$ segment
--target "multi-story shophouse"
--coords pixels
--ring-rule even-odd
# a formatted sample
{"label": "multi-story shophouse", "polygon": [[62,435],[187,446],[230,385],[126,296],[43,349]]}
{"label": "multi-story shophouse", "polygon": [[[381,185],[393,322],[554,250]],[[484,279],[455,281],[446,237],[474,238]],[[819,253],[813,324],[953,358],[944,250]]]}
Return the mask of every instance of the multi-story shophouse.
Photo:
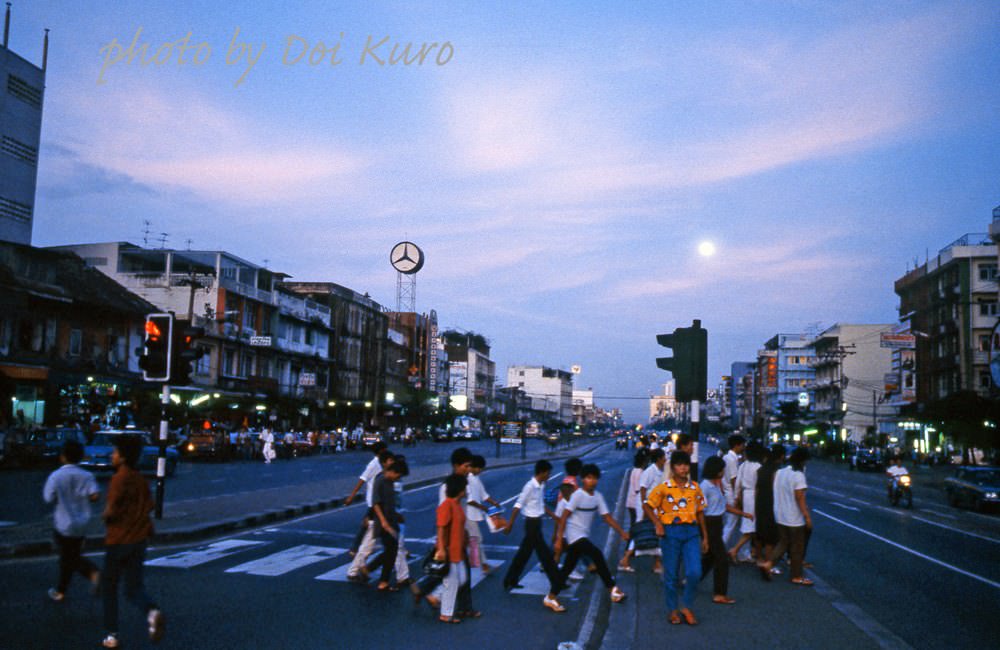
{"label": "multi-story shophouse", "polygon": [[496,380],[496,363],[490,359],[490,345],[481,334],[448,330],[441,333],[447,355],[450,379],[449,388],[449,398],[451,407],[458,411],[466,411],[480,418],[487,418],[492,414],[494,385]]}
{"label": "multi-story shophouse", "polygon": [[520,387],[532,400],[534,410],[544,413],[547,419],[565,424],[571,423],[573,419],[573,388],[572,384],[573,376],[570,372],[543,366],[515,365],[507,367],[507,385]]}
{"label": "multi-story shophouse", "polygon": [[816,353],[812,363],[816,376],[810,386],[814,396],[814,412],[817,422],[826,423],[828,430],[823,432],[839,439],[861,442],[869,430],[876,432],[894,429],[894,410],[888,401],[886,377],[892,372],[892,350],[883,345],[883,336],[893,334],[894,325],[888,324],[842,324],[838,323],[826,329],[811,341]]}
{"label": "multi-story shophouse", "polygon": [[900,320],[908,324],[915,341],[916,401],[925,404],[964,390],[974,391],[985,397],[989,397],[992,383],[989,368],[990,337],[998,315],[997,248],[987,234],[965,234],[939,251],[936,255],[895,282],[895,291],[900,298]]}
{"label": "multi-story shophouse", "polygon": [[[328,406],[332,411],[333,423],[348,426],[370,419],[377,403],[380,410],[384,407],[385,394],[391,390],[392,382],[387,383],[386,367],[389,362],[387,351],[389,343],[388,330],[389,319],[385,308],[369,296],[331,282],[304,282],[284,281],[284,286],[330,309],[333,332],[330,341],[329,355],[333,363]],[[397,376],[402,370],[392,354],[393,369]]]}
{"label": "multi-story shophouse", "polygon": [[[281,286],[286,276],[223,251],[201,251],[145,248],[124,242],[60,246],[55,249],[78,253],[85,262],[162,310],[174,312],[178,319],[191,318],[194,325],[205,327],[206,336],[199,344],[206,352],[193,372],[194,391],[210,390],[208,403],[202,407],[234,421],[275,422],[276,426],[314,423],[326,407],[332,364],[329,341],[332,335],[330,308]],[[226,409],[222,409],[211,399],[226,401]]]}
{"label": "multi-story shophouse", "polygon": [[805,334],[777,334],[764,344],[763,354],[758,356],[758,366],[764,368],[766,382],[762,384],[764,395],[762,402],[765,421],[776,422],[782,405],[791,402],[799,403],[804,412],[814,401],[811,386],[814,380],[815,373],[813,365],[815,354],[810,337]]}
{"label": "multi-story shophouse", "polygon": [[121,426],[133,394],[143,383],[134,350],[142,345],[145,315],[155,307],[86,265],[77,255],[0,241],[0,429],[75,421],[82,426],[97,418],[105,425]]}

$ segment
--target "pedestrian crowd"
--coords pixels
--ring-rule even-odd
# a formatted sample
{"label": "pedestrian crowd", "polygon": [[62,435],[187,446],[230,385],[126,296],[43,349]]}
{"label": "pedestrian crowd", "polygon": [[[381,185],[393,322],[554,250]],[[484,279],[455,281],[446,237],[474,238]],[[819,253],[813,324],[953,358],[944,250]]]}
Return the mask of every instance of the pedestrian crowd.
{"label": "pedestrian crowd", "polygon": [[697,464],[691,461],[694,441],[683,433],[664,447],[642,448],[635,455],[633,468],[628,475],[628,508],[633,540],[618,567],[619,571],[633,572],[632,559],[644,553],[654,555],[653,571],[663,574],[666,607],[671,624],[698,624],[692,608],[699,582],[712,573],[712,603],[731,606],[737,601],[728,594],[729,565],[754,564],[767,582],[782,571],[776,564],[787,555],[792,585],[810,586],[814,583],[804,575],[805,556],[813,525],[806,499],[805,465],[809,458],[807,450],[798,446],[786,457],[786,448],[778,443],[768,448],[737,435],[729,437],[727,454],[708,458],[701,469],[701,482],[695,480]]}

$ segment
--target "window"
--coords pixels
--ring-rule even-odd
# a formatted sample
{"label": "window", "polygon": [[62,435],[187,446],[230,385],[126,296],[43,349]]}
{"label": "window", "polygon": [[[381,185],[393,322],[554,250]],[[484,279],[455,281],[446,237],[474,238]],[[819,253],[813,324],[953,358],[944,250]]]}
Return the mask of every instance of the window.
{"label": "window", "polygon": [[42,96],[42,91],[38,88],[30,84],[25,80],[13,74],[8,74],[7,85],[7,91],[15,97],[36,108],[41,108]]}
{"label": "window", "polygon": [[210,372],[211,357],[209,348],[199,346],[203,353],[203,355],[197,360],[195,370],[196,375],[208,376]]}
{"label": "window", "polygon": [[989,352],[990,348],[990,343],[991,335],[980,335],[978,338],[979,343],[978,347],[979,351],[985,352]]}
{"label": "window", "polygon": [[37,162],[38,152],[36,148],[7,135],[4,135],[0,141],[0,152],[4,153],[33,167],[37,166]]}
{"label": "window", "polygon": [[981,389],[988,390],[991,386],[991,377],[989,373],[980,373],[979,378],[979,386]]}
{"label": "window", "polygon": [[998,270],[998,264],[994,263],[983,263],[978,265],[978,269],[979,279],[985,281],[996,281]]}
{"label": "window", "polygon": [[997,301],[988,302],[986,301],[979,302],[979,307],[980,315],[987,316],[994,316],[998,315]]}
{"label": "window", "polygon": [[82,331],[78,329],[73,329],[70,331],[69,348],[69,356],[80,356],[82,347]]}

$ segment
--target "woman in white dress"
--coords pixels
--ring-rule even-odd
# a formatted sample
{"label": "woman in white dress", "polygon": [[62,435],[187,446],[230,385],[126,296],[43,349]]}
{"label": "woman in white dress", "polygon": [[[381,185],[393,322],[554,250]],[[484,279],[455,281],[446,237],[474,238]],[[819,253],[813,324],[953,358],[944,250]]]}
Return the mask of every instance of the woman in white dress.
{"label": "woman in white dress", "polygon": [[[746,460],[740,465],[735,482],[736,488],[736,506],[750,515],[754,515],[755,492],[757,477],[757,472],[762,463],[764,448],[752,441],[747,446],[745,452]],[[745,543],[752,542],[751,557],[759,557],[759,549],[755,539],[755,520],[753,516],[740,518],[740,531],[741,535],[735,546],[728,551],[729,558],[734,564],[738,562],[738,553]]]}

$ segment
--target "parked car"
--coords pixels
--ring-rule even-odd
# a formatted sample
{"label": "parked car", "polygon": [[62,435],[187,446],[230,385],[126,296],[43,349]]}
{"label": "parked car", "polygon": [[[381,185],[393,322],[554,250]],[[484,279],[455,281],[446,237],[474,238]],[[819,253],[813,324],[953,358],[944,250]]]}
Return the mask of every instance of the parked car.
{"label": "parked car", "polygon": [[231,456],[229,433],[221,430],[210,430],[194,429],[190,434],[181,449],[185,456],[204,458],[211,458],[217,460],[228,460]]}
{"label": "parked car", "polygon": [[989,506],[1000,503],[1000,469],[993,467],[962,466],[957,468],[954,475],[945,479],[944,488],[948,503],[952,506],[966,505],[980,511]]}
{"label": "parked car", "polygon": [[452,436],[451,431],[447,429],[442,427],[438,427],[433,432],[433,442],[447,442],[452,440]]}
{"label": "parked car", "polygon": [[10,448],[11,459],[21,465],[36,465],[45,464],[52,465],[57,464],[63,446],[67,440],[73,439],[85,445],[87,441],[85,434],[80,429],[65,427],[60,428],[49,428],[33,430],[27,433],[23,442],[16,443]]}
{"label": "parked car", "polygon": [[[129,434],[142,436],[144,443],[138,466],[139,471],[146,473],[156,473],[159,447],[153,443],[151,437],[147,432],[134,430],[108,430],[96,432],[90,444],[86,445],[84,457],[79,466],[95,472],[114,472],[111,461],[114,437]],[[166,476],[173,476],[176,471],[179,455],[176,449],[168,446],[166,461]]]}

